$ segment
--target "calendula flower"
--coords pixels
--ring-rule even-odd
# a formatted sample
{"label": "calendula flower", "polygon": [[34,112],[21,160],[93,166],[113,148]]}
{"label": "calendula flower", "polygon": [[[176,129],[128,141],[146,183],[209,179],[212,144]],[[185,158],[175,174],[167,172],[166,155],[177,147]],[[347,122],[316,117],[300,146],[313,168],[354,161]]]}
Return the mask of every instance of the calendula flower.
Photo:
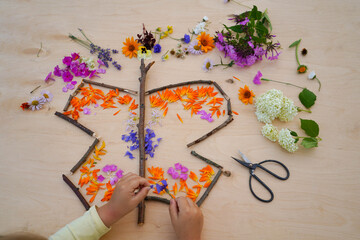
{"label": "calendula flower", "polygon": [[211,35],[209,34],[205,34],[207,33],[203,32],[197,37],[198,43],[198,45],[201,46],[201,50],[205,52],[206,54],[209,50],[210,51],[215,47],[213,38],[209,36]]}
{"label": "calendula flower", "polygon": [[247,105],[248,103],[252,104],[253,102],[253,97],[255,97],[255,95],[252,90],[251,91],[247,85],[245,85],[244,88],[241,88],[240,86],[239,93],[239,98],[243,103]]}
{"label": "calendula flower", "polygon": [[275,142],[278,141],[279,137],[279,132],[277,128],[271,124],[267,124],[263,126],[261,131],[263,136],[267,138],[271,141]]}
{"label": "calendula flower", "polygon": [[131,37],[131,39],[127,37],[125,42],[123,42],[124,46],[122,49],[122,51],[125,56],[130,58],[135,57],[137,56],[137,52],[139,48],[140,44],[135,40],[134,41],[134,37]]}
{"label": "calendula flower", "polygon": [[263,76],[261,72],[259,71],[258,71],[253,80],[253,83],[259,85],[261,84],[261,77]]}
{"label": "calendula flower", "polygon": [[49,102],[53,99],[53,95],[48,91],[47,90],[43,90],[42,92],[41,90],[41,95],[44,97],[45,101],[45,102]]}
{"label": "calendula flower", "polygon": [[283,148],[292,153],[296,151],[298,148],[298,147],[295,142],[295,140],[288,129],[281,129],[278,136],[279,137],[278,140],[279,143]]}
{"label": "calendula flower", "polygon": [[305,65],[299,65],[297,69],[298,73],[305,73],[307,70],[307,66]]}
{"label": "calendula flower", "polygon": [[44,97],[42,96],[38,97],[36,97],[30,98],[32,99],[28,102],[29,108],[33,111],[38,110],[42,108],[46,101]]}
{"label": "calendula flower", "polygon": [[143,46],[141,46],[138,51],[137,54],[138,59],[140,60],[142,59],[147,60],[152,58],[152,54],[151,50],[147,50],[147,48]]}
{"label": "calendula flower", "polygon": [[211,68],[212,70],[214,65],[211,59],[207,58],[206,58],[202,68],[203,68],[204,71],[207,72],[211,70]]}
{"label": "calendula flower", "polygon": [[280,90],[272,89],[271,89],[264,94],[257,98],[255,102],[256,111],[255,113],[259,121],[265,123],[270,123],[280,114],[283,102],[283,94]]}
{"label": "calendula flower", "polygon": [[278,116],[279,120],[282,121],[287,122],[293,120],[294,116],[296,116],[298,113],[298,109],[294,104],[294,102],[290,99],[284,96],[282,105],[281,110]]}
{"label": "calendula flower", "polygon": [[199,55],[203,53],[201,49],[201,45],[200,47],[196,41],[194,41],[190,43],[188,47],[188,52],[193,53],[191,54]]}

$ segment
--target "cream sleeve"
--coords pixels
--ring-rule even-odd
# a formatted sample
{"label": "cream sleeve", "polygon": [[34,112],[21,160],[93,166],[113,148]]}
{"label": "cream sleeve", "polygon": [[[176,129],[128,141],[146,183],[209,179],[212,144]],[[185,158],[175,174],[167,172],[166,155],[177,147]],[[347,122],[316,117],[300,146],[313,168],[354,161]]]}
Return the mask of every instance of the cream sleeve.
{"label": "cream sleeve", "polygon": [[64,240],[62,239],[71,240],[71,239],[78,240],[97,240],[110,230],[110,228],[106,227],[99,216],[95,206],[93,206],[82,216],[68,224],[53,235],[48,238],[51,240]]}

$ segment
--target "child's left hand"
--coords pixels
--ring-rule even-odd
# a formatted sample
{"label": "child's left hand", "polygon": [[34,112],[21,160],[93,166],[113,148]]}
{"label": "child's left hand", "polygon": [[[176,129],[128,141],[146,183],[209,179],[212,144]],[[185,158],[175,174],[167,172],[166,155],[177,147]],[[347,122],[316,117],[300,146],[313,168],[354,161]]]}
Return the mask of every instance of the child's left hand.
{"label": "child's left hand", "polygon": [[[133,173],[128,173],[122,177],[116,185],[115,189],[110,201],[108,203],[97,209],[99,215],[105,225],[109,227],[114,223],[134,209],[147,195],[150,189],[150,184],[146,179],[139,176]],[[135,193],[136,189],[139,192]]]}

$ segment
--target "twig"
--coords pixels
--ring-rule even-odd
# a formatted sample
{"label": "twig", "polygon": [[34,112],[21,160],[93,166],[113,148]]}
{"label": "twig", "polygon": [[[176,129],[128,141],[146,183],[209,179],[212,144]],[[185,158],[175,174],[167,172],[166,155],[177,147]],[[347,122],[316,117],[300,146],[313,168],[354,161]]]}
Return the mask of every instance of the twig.
{"label": "twig", "polygon": [[[202,156],[194,151],[191,151],[191,154],[201,160],[205,161],[205,162],[218,168],[221,170],[223,170],[223,166],[220,165],[214,162],[209,159]],[[229,171],[223,171],[223,173],[225,176],[229,177],[231,176],[231,172]]]}
{"label": "twig", "polygon": [[57,111],[56,110],[55,115],[65,120],[74,125],[89,135],[93,137],[97,136],[96,135],[93,131],[87,128],[81,124],[76,121]]}
{"label": "twig", "polygon": [[73,173],[86,161],[88,157],[92,152],[97,144],[98,144],[99,140],[100,139],[96,138],[91,146],[89,146],[89,148],[85,154],[83,156],[74,166],[70,171],[72,173]]}
{"label": "twig", "polygon": [[66,184],[70,187],[77,196],[78,198],[81,202],[87,211],[88,209],[89,211],[90,206],[88,202],[86,200],[82,195],[79,190],[79,188],[78,188],[72,183],[70,179],[68,179],[63,173],[62,175],[63,179]]}
{"label": "twig", "polygon": [[222,174],[222,170],[220,168],[219,171],[217,173],[209,186],[201,197],[197,202],[196,204],[200,207],[209,194],[212,189],[218,180],[221,174]]}
{"label": "twig", "polygon": [[213,83],[213,81],[209,80],[196,80],[192,81],[184,82],[173,84],[168,85],[153,89],[146,92],[145,95],[148,95],[153,93],[156,92],[171,88],[183,86],[187,85],[196,84],[209,84],[209,85]]}
{"label": "twig", "polygon": [[232,115],[232,111],[230,99],[227,101],[227,109],[228,115]]}
{"label": "twig", "polygon": [[37,54],[37,57],[39,57],[39,55],[42,49],[42,41],[40,47],[40,48]]}
{"label": "twig", "polygon": [[139,94],[138,93],[137,91],[132,90],[118,87],[110,85],[104,83],[94,82],[89,80],[83,79],[83,82],[93,85],[101,86],[102,87],[111,89],[120,91],[135,95]]}
{"label": "twig", "polygon": [[231,100],[230,99],[228,96],[223,90],[217,82],[213,82],[214,86],[217,88],[227,101]]}
{"label": "twig", "polygon": [[[154,63],[154,62],[149,63],[145,68],[144,59],[141,59],[140,72],[141,70],[141,76],[139,79],[140,83],[139,96],[139,121],[138,125],[139,149],[139,176],[141,177],[145,177],[145,88],[146,76],[148,71]],[[139,210],[138,211],[138,224],[143,226],[144,222],[145,208],[145,201],[142,201],[138,206]]]}
{"label": "twig", "polygon": [[42,86],[40,85],[38,86],[29,93],[31,94],[39,88]]}
{"label": "twig", "polygon": [[66,104],[63,110],[64,112],[67,111],[70,105],[71,101],[73,98],[74,97],[76,96],[84,85],[84,84],[85,83],[81,82],[73,93],[71,94],[70,95]]}
{"label": "twig", "polygon": [[155,196],[146,196],[145,199],[147,201],[156,201],[161,202],[166,204],[170,204],[170,200],[168,200],[168,199]]}
{"label": "twig", "polygon": [[231,122],[233,121],[233,116],[231,115],[229,115],[226,121],[222,123],[222,124],[215,128],[211,131],[194,141],[188,144],[187,143],[187,147],[190,147],[204,140],[212,135],[221,129],[225,127]]}

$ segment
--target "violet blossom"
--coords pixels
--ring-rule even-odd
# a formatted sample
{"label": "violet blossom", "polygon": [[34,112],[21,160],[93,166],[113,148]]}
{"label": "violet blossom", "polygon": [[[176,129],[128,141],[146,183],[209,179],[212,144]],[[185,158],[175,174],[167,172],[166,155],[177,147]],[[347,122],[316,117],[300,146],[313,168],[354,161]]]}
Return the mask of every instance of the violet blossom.
{"label": "violet blossom", "polygon": [[259,71],[258,71],[253,80],[253,83],[259,85],[261,84],[261,77],[263,76],[261,72]]}
{"label": "violet blossom", "polygon": [[49,83],[51,81],[55,81],[54,77],[53,79],[52,76],[52,72],[50,72],[47,76],[44,81],[47,83]]}

